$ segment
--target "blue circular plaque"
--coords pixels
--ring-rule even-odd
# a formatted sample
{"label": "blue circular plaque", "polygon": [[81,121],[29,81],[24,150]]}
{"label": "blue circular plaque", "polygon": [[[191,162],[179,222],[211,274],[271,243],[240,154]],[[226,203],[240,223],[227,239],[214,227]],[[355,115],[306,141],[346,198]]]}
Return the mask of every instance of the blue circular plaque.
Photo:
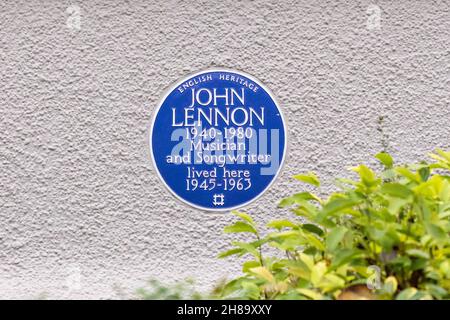
{"label": "blue circular plaque", "polygon": [[283,164],[287,147],[286,126],[280,109],[273,95],[260,81],[249,75],[239,71],[224,69],[208,69],[189,76],[179,81],[169,88],[157,107],[150,131],[150,148],[153,164],[160,178],[170,191],[180,200],[196,208],[212,211],[223,211],[245,206],[263,194],[275,180]]}

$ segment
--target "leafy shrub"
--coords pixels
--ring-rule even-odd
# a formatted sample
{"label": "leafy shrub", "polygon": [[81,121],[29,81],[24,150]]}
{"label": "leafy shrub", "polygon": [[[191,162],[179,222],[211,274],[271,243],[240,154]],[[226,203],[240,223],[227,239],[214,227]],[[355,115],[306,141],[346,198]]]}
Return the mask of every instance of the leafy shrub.
{"label": "leafy shrub", "polygon": [[198,291],[196,288],[194,279],[187,278],[187,279],[170,284],[160,282],[160,280],[152,279],[147,282],[147,286],[138,289],[136,293],[139,299],[146,300],[208,300],[219,299],[221,298],[221,294],[226,283],[225,279],[220,280],[212,289],[205,291]]}
{"label": "leafy shrub", "polygon": [[[253,242],[232,241],[233,248],[220,254],[221,258],[238,255],[252,258],[241,265],[244,275],[228,282],[221,290],[221,298],[268,299],[449,299],[450,279],[450,153],[438,150],[436,154],[429,155],[437,161],[431,164],[424,162],[406,166],[396,166],[388,153],[379,153],[376,157],[385,168],[378,174],[363,164],[351,169],[359,175],[358,180],[338,179],[339,190],[324,200],[310,192],[297,193],[281,201],[280,207],[289,207],[294,214],[300,218],[296,220],[289,219],[273,220],[266,225],[274,231],[262,236],[253,219],[245,213],[233,212],[240,220],[224,229],[224,233],[245,233],[253,235]],[[321,182],[314,173],[293,176],[294,178],[318,188]],[[265,256],[266,246],[274,248],[279,253],[272,256]]]}
{"label": "leafy shrub", "polygon": [[193,279],[188,279],[184,280],[171,285],[164,284],[159,281],[155,279],[150,279],[148,283],[147,287],[138,289],[137,293],[139,297],[144,300],[180,300],[184,299],[197,300],[204,298],[204,296],[195,289]]}

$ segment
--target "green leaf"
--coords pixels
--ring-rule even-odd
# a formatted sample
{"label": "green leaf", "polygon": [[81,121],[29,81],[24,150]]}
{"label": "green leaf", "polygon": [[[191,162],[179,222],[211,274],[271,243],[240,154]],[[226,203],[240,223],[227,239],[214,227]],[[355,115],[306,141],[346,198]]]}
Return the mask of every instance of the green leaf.
{"label": "green leaf", "polygon": [[431,156],[432,158],[442,162],[449,162],[450,164],[450,152],[446,152],[440,149],[437,149],[436,152],[439,155],[433,154],[429,154],[430,158]]}
{"label": "green leaf", "polygon": [[265,238],[262,238],[258,240],[251,242],[250,243],[254,248],[258,248],[262,246],[263,244],[267,243],[270,239],[267,237],[263,237]]}
{"label": "green leaf", "polygon": [[446,276],[448,278],[450,278],[450,261],[448,260],[446,260],[442,262],[439,267],[440,272]]}
{"label": "green leaf", "polygon": [[293,199],[296,201],[301,202],[306,200],[307,201],[314,201],[321,202],[321,200],[319,197],[312,193],[308,192],[302,192],[293,195]]}
{"label": "green leaf", "polygon": [[273,220],[267,224],[267,227],[272,228],[274,228],[280,230],[284,228],[295,228],[297,225],[292,222],[288,220]]}
{"label": "green leaf", "polygon": [[382,193],[390,196],[399,198],[406,199],[413,195],[413,191],[403,185],[399,183],[386,183],[382,185],[381,190]]}
{"label": "green leaf", "polygon": [[245,222],[239,221],[238,221],[233,224],[224,228],[224,233],[235,233],[246,232],[250,233],[257,234],[257,232],[253,226]]}
{"label": "green leaf", "polygon": [[407,168],[405,167],[397,167],[393,170],[399,174],[405,177],[414,182],[420,183],[420,178],[414,173]]}
{"label": "green leaf", "polygon": [[242,288],[242,282],[246,280],[246,278],[244,277],[238,277],[240,278],[236,278],[226,283],[221,290],[222,292],[221,296],[226,297],[228,297],[234,293]]}
{"label": "green leaf", "polygon": [[317,237],[315,234],[307,233],[308,234],[304,234],[304,236],[307,240],[309,245],[310,245],[316,248],[321,251],[325,251],[325,247],[321,240],[318,238]]}
{"label": "green leaf", "polygon": [[318,187],[320,186],[320,182],[318,178],[313,172],[309,172],[308,174],[302,174],[293,176],[294,179],[307,183],[314,186]]}
{"label": "green leaf", "polygon": [[380,180],[381,179],[377,179],[375,174],[371,169],[364,165],[359,165],[358,167],[352,168],[352,170],[358,173],[359,173],[361,180],[366,186],[371,187],[377,184]]}
{"label": "green leaf", "polygon": [[450,162],[450,151],[444,151],[441,149],[437,149],[436,152],[437,153],[447,161]]}
{"label": "green leaf", "polygon": [[258,266],[260,267],[251,268],[250,271],[251,272],[257,276],[267,281],[268,282],[273,283],[275,282],[275,278],[274,277],[268,269],[262,266]]}
{"label": "green leaf", "polygon": [[234,248],[223,252],[218,255],[218,258],[224,258],[233,255],[238,255],[243,253],[243,249],[241,248]]}
{"label": "green leaf", "polygon": [[408,288],[403,290],[397,295],[396,300],[414,300],[414,296],[415,296],[418,290],[414,288]]}
{"label": "green leaf", "polygon": [[420,270],[421,270],[425,269],[429,261],[429,259],[421,258],[417,258],[412,261],[410,268],[411,271]]}
{"label": "green leaf", "polygon": [[322,217],[333,214],[339,211],[343,211],[344,210],[352,207],[360,203],[361,201],[362,200],[358,200],[346,198],[336,198],[332,200],[331,200],[324,206],[320,215]]}
{"label": "green leaf", "polygon": [[305,236],[298,230],[290,230],[288,231],[280,232],[276,232],[269,234],[267,238],[271,240],[270,245],[284,251],[287,250],[296,250],[298,247],[306,245],[308,241]]}
{"label": "green leaf", "polygon": [[303,224],[302,226],[302,230],[303,229],[310,232],[317,234],[318,236],[322,236],[324,232],[323,231],[321,228],[313,224]]}
{"label": "green leaf", "polygon": [[447,290],[442,287],[441,286],[430,283],[429,283],[425,285],[426,290],[429,292],[435,297],[439,299],[443,299],[444,297],[448,295]]}
{"label": "green leaf", "polygon": [[380,175],[384,181],[389,180],[391,181],[396,179],[396,174],[393,168],[389,169],[387,169],[383,171]]}
{"label": "green leaf", "polygon": [[290,206],[297,203],[304,203],[304,201],[316,201],[320,203],[321,199],[317,196],[309,192],[300,192],[302,193],[297,193],[293,195],[290,197],[284,199],[279,203],[279,207],[285,207]]}
{"label": "green leaf", "polygon": [[422,250],[418,249],[411,249],[406,251],[406,253],[410,256],[411,256],[419,258],[429,259],[430,257],[429,253],[426,252]]}
{"label": "green leaf", "polygon": [[385,226],[375,227],[367,227],[367,231],[369,232],[370,237],[383,247],[384,251],[390,251],[394,245],[400,241],[399,236],[397,232],[395,232],[393,228],[388,226],[389,225],[383,225]]}
{"label": "green leaf", "polygon": [[399,266],[404,269],[408,269],[411,268],[412,264],[411,260],[409,257],[405,256],[399,256],[401,257],[396,257],[391,260],[386,261],[386,264]]}
{"label": "green leaf", "polygon": [[388,211],[396,215],[399,210],[403,207],[409,203],[409,201],[404,199],[391,197],[389,200]]}
{"label": "green leaf", "polygon": [[394,162],[392,157],[387,153],[383,152],[379,152],[375,157],[387,168],[392,168]]}
{"label": "green leaf", "polygon": [[331,291],[345,287],[346,281],[340,276],[336,273],[326,273],[324,277],[325,282],[324,280],[320,285],[320,287],[325,291]]}
{"label": "green leaf", "polygon": [[303,253],[299,253],[299,257],[300,261],[302,261],[307,267],[310,271],[314,268],[314,258],[309,255]]}
{"label": "green leaf", "polygon": [[249,253],[253,255],[254,257],[259,258],[259,253],[256,248],[252,244],[243,242],[233,241],[232,244],[233,245],[237,247],[243,249],[242,254],[245,253]]}
{"label": "green leaf", "polygon": [[425,223],[425,228],[426,226],[427,231],[434,239],[439,240],[444,240],[448,236],[446,232],[440,227],[435,224],[431,223]]}
{"label": "green leaf", "polygon": [[254,283],[249,281],[243,281],[241,284],[241,285],[245,292],[245,295],[248,299],[253,300],[259,300],[260,298],[260,290],[258,286]]}
{"label": "green leaf", "polygon": [[338,245],[343,239],[348,229],[344,227],[336,227],[332,229],[331,230],[326,239],[326,243],[327,251],[333,252],[337,247]]}
{"label": "green leaf", "polygon": [[336,252],[332,263],[330,267],[330,269],[334,270],[342,266],[343,265],[348,263],[355,259],[363,257],[365,255],[362,251],[354,249],[342,249]]}
{"label": "green leaf", "polygon": [[285,198],[280,201],[278,205],[279,208],[284,208],[292,205],[296,202],[290,197],[286,198]]}
{"label": "green leaf", "polygon": [[323,298],[323,296],[319,293],[316,291],[309,289],[304,288],[300,288],[296,290],[298,291],[298,292],[306,297],[311,299],[314,300],[322,300]]}
{"label": "green leaf", "polygon": [[317,263],[312,270],[311,275],[311,282],[314,287],[318,287],[318,286],[320,283],[327,270],[326,262],[325,261],[321,261]]}
{"label": "green leaf", "polygon": [[308,281],[310,280],[311,270],[305,262],[301,260],[296,260],[298,261],[289,261],[288,266],[288,270],[290,274],[300,278]]}
{"label": "green leaf", "polygon": [[260,262],[255,260],[250,260],[252,261],[247,261],[243,263],[243,266],[242,271],[245,273],[250,272],[250,269],[255,268],[261,266]]}
{"label": "green leaf", "polygon": [[419,168],[418,174],[419,172],[419,176],[420,176],[422,181],[427,181],[430,176],[430,174],[431,172],[429,167],[424,167],[420,169]]}
{"label": "green leaf", "polygon": [[344,185],[357,186],[358,184],[358,182],[350,179],[344,178],[336,178],[336,184],[339,186],[343,187]]}
{"label": "green leaf", "polygon": [[390,296],[394,295],[397,290],[398,286],[398,284],[397,279],[393,276],[389,276],[384,282],[384,291],[386,291]]}
{"label": "green leaf", "polygon": [[430,297],[429,295],[423,292],[417,290],[416,288],[410,287],[411,288],[407,288],[402,291],[397,295],[396,300],[414,300],[429,299]]}
{"label": "green leaf", "polygon": [[232,214],[239,217],[245,221],[247,221],[250,225],[255,226],[255,223],[253,219],[248,214],[234,210],[233,209]]}

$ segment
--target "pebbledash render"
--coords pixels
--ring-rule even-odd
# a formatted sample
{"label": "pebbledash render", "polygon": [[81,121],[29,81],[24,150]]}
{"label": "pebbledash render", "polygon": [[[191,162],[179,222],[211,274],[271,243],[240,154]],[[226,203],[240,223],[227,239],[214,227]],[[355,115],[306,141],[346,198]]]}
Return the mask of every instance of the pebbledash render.
{"label": "pebbledash render", "polygon": [[[276,207],[281,198],[304,189],[289,177],[295,174],[314,170],[324,183],[323,194],[333,190],[334,177],[351,175],[347,168],[361,162],[376,165],[371,155],[385,149],[401,162],[411,162],[436,148],[449,149],[450,95],[449,91],[450,39],[449,5],[447,1],[333,1],[329,0],[309,1],[121,1],[29,1],[19,0],[0,3],[0,95],[1,99],[0,136],[0,298],[129,298],[151,278],[168,283],[190,277],[196,279],[199,289],[208,289],[221,279],[241,272],[238,261],[217,259],[217,254],[225,249],[231,237],[222,233],[223,227],[234,219],[228,212],[210,213],[187,206],[173,197],[160,181],[151,163],[148,145],[149,126],[156,107],[164,93],[175,81],[200,70],[223,67],[245,72],[262,81],[275,95],[287,123],[288,143],[284,167],[274,184],[257,200],[244,208],[263,226],[268,220],[286,214]],[[253,121],[262,116],[255,110]],[[189,83],[179,89],[190,90]]]}

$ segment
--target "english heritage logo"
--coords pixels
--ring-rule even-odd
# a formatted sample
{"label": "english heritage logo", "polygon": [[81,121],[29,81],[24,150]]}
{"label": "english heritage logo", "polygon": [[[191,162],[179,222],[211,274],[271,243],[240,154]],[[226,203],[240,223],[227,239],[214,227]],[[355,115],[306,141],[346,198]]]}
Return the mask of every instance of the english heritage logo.
{"label": "english heritage logo", "polygon": [[280,109],[270,91],[260,82],[252,76],[238,71],[225,69],[210,69],[195,74],[181,80],[169,89],[157,108],[150,131],[150,149],[153,163],[162,181],[177,198],[196,208],[212,211],[222,211],[234,209],[248,204],[263,194],[271,185],[279,173],[285,157],[287,141],[285,123]]}

